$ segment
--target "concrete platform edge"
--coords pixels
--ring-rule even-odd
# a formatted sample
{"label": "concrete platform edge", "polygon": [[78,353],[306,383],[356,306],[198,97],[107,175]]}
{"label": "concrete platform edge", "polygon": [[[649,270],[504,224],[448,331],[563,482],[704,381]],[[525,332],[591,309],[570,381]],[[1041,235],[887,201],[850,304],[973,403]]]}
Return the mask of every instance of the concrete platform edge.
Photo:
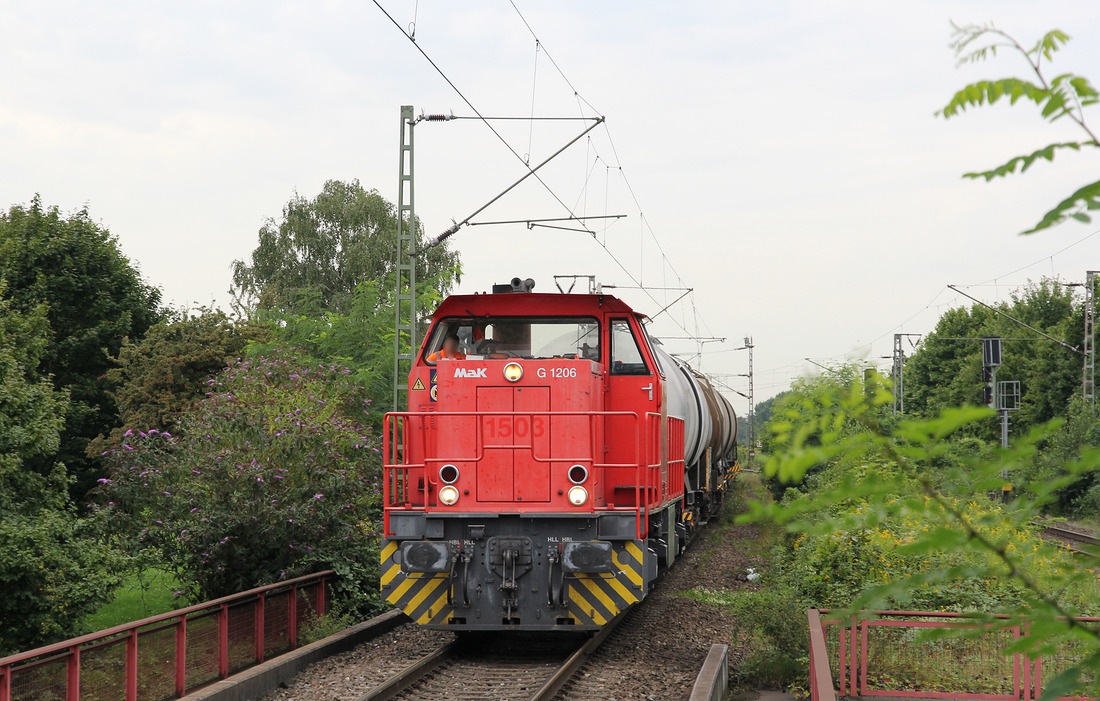
{"label": "concrete platform edge", "polygon": [[408,617],[399,610],[393,610],[351,627],[333,635],[266,661],[261,664],[199,689],[183,697],[180,701],[249,701],[266,695],[313,663],[333,655],[347,651],[365,641],[378,636],[408,622]]}
{"label": "concrete platform edge", "polygon": [[689,701],[723,701],[728,693],[729,672],[728,663],[728,645],[722,644],[713,644],[710,648],[693,686]]}

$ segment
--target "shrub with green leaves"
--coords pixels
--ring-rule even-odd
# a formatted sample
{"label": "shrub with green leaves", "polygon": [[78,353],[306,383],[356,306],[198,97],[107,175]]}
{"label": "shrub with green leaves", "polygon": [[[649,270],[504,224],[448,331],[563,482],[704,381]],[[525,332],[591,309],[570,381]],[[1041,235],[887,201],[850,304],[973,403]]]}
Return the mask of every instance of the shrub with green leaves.
{"label": "shrub with green leaves", "polygon": [[380,451],[378,437],[364,427],[368,405],[361,388],[348,379],[350,371],[340,365],[306,363],[290,351],[273,351],[261,356],[236,361],[209,382],[209,395],[181,416],[179,437],[155,429],[130,433],[107,457],[114,470],[99,488],[101,507],[120,519],[136,547],[154,546],[159,551],[193,598],[211,598],[327,568],[338,571],[337,598],[351,609],[365,613],[377,600]]}
{"label": "shrub with green leaves", "polygon": [[880,380],[865,388],[860,375],[852,369],[799,387],[797,399],[784,402],[771,421],[773,453],[765,466],[766,476],[797,485],[813,471],[813,478],[778,504],[751,503],[746,520],[771,519],[786,525],[790,539],[775,561],[772,574],[818,606],[840,609],[840,615],[866,610],[902,607],[975,611],[976,620],[998,627],[1027,626],[1030,633],[1014,645],[1033,655],[1063,645],[1076,644],[1076,665],[1046,685],[1064,692],[1073,687],[1084,669],[1100,670],[1100,627],[1082,617],[1100,613],[1100,592],[1095,575],[1100,555],[1072,561],[1064,551],[1035,537],[1033,522],[1065,489],[1100,470],[1100,450],[1088,447],[1067,458],[1057,473],[1018,482],[1004,506],[989,499],[1015,476],[1024,475],[1036,462],[1040,447],[1061,428],[1058,420],[1016,437],[1012,448],[987,454],[961,455],[950,439],[966,427],[994,420],[992,410],[970,407],[945,410],[933,419],[883,420],[883,406],[892,400]]}
{"label": "shrub with green leaves", "polygon": [[687,592],[687,596],[703,603],[727,609],[736,616],[736,635],[739,642],[747,648],[748,653],[732,672],[739,682],[757,688],[772,688],[789,686],[808,675],[808,622],[806,614],[807,602],[794,591],[781,586],[770,585],[764,589],[756,591],[713,590],[705,588],[696,588]]}
{"label": "shrub with green leaves", "polygon": [[34,512],[9,514],[0,517],[0,589],[5,593],[0,599],[0,657],[67,638],[79,633],[78,622],[111,598],[110,594],[121,582],[126,559],[122,553],[102,541],[94,524],[79,519],[69,510],[43,509]]}
{"label": "shrub with green leaves", "polygon": [[206,380],[222,371],[228,363],[242,354],[250,341],[266,339],[267,329],[247,321],[233,320],[220,310],[201,307],[191,312],[180,311],[150,327],[143,338],[124,341],[112,368],[105,374],[110,386],[109,394],[118,406],[120,426],[90,442],[87,451],[97,457],[106,449],[119,445],[123,433],[129,430],[171,430],[182,413],[205,395],[209,386]]}

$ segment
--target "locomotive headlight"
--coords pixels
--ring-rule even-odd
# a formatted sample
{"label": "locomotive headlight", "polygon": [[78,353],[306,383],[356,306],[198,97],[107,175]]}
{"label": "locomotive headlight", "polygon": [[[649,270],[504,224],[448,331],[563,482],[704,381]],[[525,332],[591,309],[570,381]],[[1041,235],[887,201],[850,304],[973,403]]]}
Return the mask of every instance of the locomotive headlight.
{"label": "locomotive headlight", "polygon": [[588,496],[587,490],[580,485],[571,487],[568,491],[567,496],[570,503],[575,506],[580,506],[587,502]]}
{"label": "locomotive headlight", "polygon": [[517,382],[523,377],[523,369],[521,365],[514,362],[510,362],[503,368],[503,374],[505,379],[510,382]]}
{"label": "locomotive headlight", "polygon": [[569,468],[567,475],[570,481],[574,484],[579,485],[585,482],[588,476],[588,470],[582,465],[576,464]]}
{"label": "locomotive headlight", "polygon": [[438,495],[439,500],[444,504],[449,506],[455,504],[459,498],[459,490],[455,487],[451,485],[446,485],[439,490]]}
{"label": "locomotive headlight", "polygon": [[453,484],[459,479],[459,470],[454,464],[444,464],[439,471],[439,476],[441,481],[446,484]]}

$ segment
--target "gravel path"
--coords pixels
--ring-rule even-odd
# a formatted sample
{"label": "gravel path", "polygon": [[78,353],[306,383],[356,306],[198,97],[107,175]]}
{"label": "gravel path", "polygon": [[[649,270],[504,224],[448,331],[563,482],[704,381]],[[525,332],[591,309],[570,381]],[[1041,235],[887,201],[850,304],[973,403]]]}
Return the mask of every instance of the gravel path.
{"label": "gravel path", "polygon": [[[762,566],[756,554],[757,527],[729,523],[732,504],[727,502],[727,519],[715,519],[703,530],[667,576],[663,578],[560,693],[558,699],[602,701],[637,701],[687,699],[699,668],[712,643],[729,644],[731,669],[742,656],[733,633],[734,618],[729,612],[683,597],[681,593],[698,586],[732,589],[753,589],[758,586],[746,580],[747,568]],[[353,701],[404,667],[454,639],[453,634],[407,624],[350,651],[318,662],[295,677],[286,687],[263,697],[262,701]],[[510,698],[505,692],[499,698]]]}
{"label": "gravel path", "polygon": [[450,632],[429,630],[411,623],[399,627],[379,637],[366,642],[347,652],[327,658],[312,665],[294,677],[285,689],[279,689],[264,697],[262,701],[353,701],[405,667],[455,638]]}
{"label": "gravel path", "polygon": [[698,586],[732,589],[754,589],[758,586],[746,580],[747,567],[762,567],[754,547],[758,534],[756,526],[711,522],[667,575],[629,616],[556,698],[573,701],[644,701],[688,698],[694,680],[710,646],[716,642],[730,645],[730,665],[733,669],[742,656],[733,632],[734,616],[727,611],[680,596],[683,592]]}

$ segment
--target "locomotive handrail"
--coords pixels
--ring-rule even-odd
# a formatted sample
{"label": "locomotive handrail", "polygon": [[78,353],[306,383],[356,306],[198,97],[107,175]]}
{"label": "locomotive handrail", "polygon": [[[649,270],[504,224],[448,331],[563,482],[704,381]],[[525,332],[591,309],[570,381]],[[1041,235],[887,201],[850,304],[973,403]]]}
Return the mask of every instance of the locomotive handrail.
{"label": "locomotive handrail", "polygon": [[[636,424],[640,421],[639,413],[631,411],[563,411],[533,410],[531,411],[465,411],[427,412],[389,412],[384,416],[383,429],[383,456],[388,460],[392,458],[395,462],[384,462],[384,467],[396,468],[425,466],[423,462],[412,463],[406,462],[397,462],[397,454],[388,450],[393,427],[392,418],[401,419],[415,417],[442,418],[468,416],[473,417],[498,416],[527,417],[583,416],[593,419],[613,416],[634,417]],[[534,435],[531,442],[524,444],[497,444],[481,447],[482,452],[487,447],[493,449],[528,449],[532,451],[532,458],[539,462],[551,462],[586,461],[592,459],[588,457],[571,458],[567,457],[537,458],[534,454]],[[627,463],[598,463],[606,467],[629,467],[643,463],[640,445],[635,447],[635,462]],[[484,452],[472,457],[452,457],[448,459],[472,462],[480,461],[484,456]],[[401,447],[407,447],[404,440]]]}
{"label": "locomotive handrail", "polygon": [[[633,417],[635,425],[636,444],[633,463],[599,463],[592,457],[573,458],[559,457],[540,458],[535,455],[534,436],[525,444],[485,445],[479,441],[478,454],[473,457],[448,457],[465,462],[479,462],[485,457],[484,449],[527,449],[537,463],[591,461],[594,468],[635,468],[635,506],[629,509],[636,514],[636,533],[639,539],[647,538],[650,492],[651,488],[660,491],[656,501],[663,501],[664,495],[659,484],[651,484],[649,472],[662,464],[660,454],[656,464],[651,463],[647,447],[650,419],[661,415],[650,413],[640,416],[636,411],[590,411],[584,410],[562,411],[541,410],[521,411],[422,411],[388,412],[383,418],[383,470],[387,472],[383,479],[384,533],[389,534],[389,510],[410,510],[410,506],[391,503],[391,471],[394,490],[400,490],[408,501],[408,470],[427,467],[427,462],[408,462],[409,436],[405,430],[405,420],[412,418],[435,419],[439,418],[500,416],[523,417],[558,417],[588,417],[590,435],[595,436],[597,420],[612,416]],[[597,509],[603,511],[621,511],[628,507],[612,507]],[[402,472],[402,478],[398,478],[398,471]]]}

